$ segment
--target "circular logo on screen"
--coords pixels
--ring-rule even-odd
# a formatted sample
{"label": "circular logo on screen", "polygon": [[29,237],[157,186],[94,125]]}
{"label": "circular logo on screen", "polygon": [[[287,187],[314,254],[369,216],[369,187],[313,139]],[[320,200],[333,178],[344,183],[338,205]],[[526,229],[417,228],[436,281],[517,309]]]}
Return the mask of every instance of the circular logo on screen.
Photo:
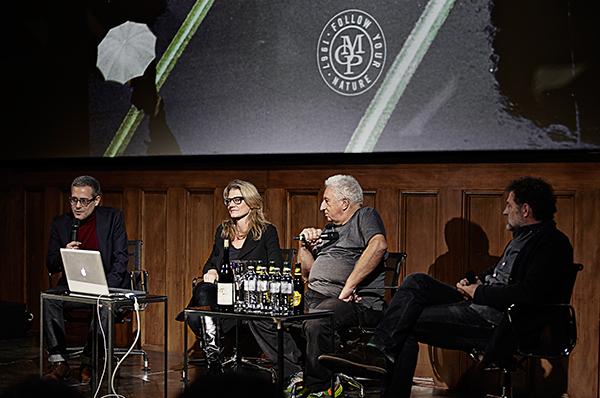
{"label": "circular logo on screen", "polygon": [[384,34],[379,24],[370,14],[358,9],[349,9],[339,13],[329,20],[321,32],[317,47],[317,58],[319,71],[324,81],[333,91],[346,96],[354,96],[362,94],[371,88],[381,75],[386,56],[386,46]]}

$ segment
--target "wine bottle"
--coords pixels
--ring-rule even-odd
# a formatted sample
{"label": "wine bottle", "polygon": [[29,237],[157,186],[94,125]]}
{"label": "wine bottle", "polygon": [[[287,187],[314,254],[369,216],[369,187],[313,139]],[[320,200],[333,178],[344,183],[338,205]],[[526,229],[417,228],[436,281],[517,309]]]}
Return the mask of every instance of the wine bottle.
{"label": "wine bottle", "polygon": [[233,312],[234,302],[234,276],[229,257],[229,239],[224,239],[224,247],[223,258],[218,272],[217,295],[217,301],[218,309],[223,312]]}

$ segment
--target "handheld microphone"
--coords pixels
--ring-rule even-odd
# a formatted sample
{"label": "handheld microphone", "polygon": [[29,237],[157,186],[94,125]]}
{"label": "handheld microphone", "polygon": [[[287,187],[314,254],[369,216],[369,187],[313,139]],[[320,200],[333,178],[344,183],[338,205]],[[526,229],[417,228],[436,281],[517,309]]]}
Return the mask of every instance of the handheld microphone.
{"label": "handheld microphone", "polygon": [[466,272],[465,277],[469,283],[470,284],[475,284],[477,281],[477,276],[473,270],[470,270]]}
{"label": "handheld microphone", "polygon": [[74,219],[72,224],[71,235],[71,241],[77,241],[77,235],[78,229],[80,225],[80,220],[78,219]]}
{"label": "handheld microphone", "polygon": [[[335,231],[323,231],[319,237],[323,240],[335,240],[339,239],[339,232]],[[306,237],[302,234],[293,237],[293,240],[306,241]]]}

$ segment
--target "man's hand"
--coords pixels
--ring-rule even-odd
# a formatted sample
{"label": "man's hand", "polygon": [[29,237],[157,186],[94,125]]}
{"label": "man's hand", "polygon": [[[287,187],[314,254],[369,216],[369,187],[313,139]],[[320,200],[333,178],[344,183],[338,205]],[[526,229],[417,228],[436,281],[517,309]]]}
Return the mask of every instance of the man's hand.
{"label": "man's hand", "polygon": [[75,241],[70,241],[66,246],[67,249],[79,249],[81,242]]}
{"label": "man's hand", "polygon": [[216,269],[211,269],[205,273],[203,277],[204,282],[212,283],[216,283],[214,282],[218,281],[218,273]]}
{"label": "man's hand", "polygon": [[311,247],[321,243],[322,239],[320,238],[322,231],[321,229],[315,228],[306,228],[301,231],[300,235],[304,237],[305,242]]}
{"label": "man's hand", "polygon": [[464,295],[467,298],[472,299],[474,298],[475,290],[482,284],[478,277],[475,283],[469,284],[468,280],[465,278],[457,282],[456,286],[460,293]]}
{"label": "man's hand", "polygon": [[354,288],[352,288],[345,286],[342,290],[338,298],[339,299],[346,302],[359,302],[361,301],[361,297],[356,294]]}

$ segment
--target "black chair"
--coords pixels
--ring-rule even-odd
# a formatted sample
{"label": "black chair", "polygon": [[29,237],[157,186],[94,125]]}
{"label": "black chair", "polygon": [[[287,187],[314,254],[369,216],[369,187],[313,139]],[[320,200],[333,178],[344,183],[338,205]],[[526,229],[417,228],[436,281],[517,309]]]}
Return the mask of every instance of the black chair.
{"label": "black chair", "polygon": [[[148,293],[148,272],[142,268],[142,252],[143,240],[128,240],[128,254],[129,256],[128,269],[130,280],[130,288],[133,290],[143,291]],[[136,348],[132,349],[129,355],[138,355],[142,356],[144,364],[142,370],[146,371],[150,371],[148,355],[146,351],[142,349],[139,340]],[[134,312],[128,309],[118,314],[115,323],[126,324],[132,323]],[[125,355],[129,347],[114,347],[113,354],[118,357]],[[139,310],[143,311],[147,305],[141,305]],[[142,325],[136,325],[138,328]]]}
{"label": "black chair", "polygon": [[[386,305],[390,302],[399,285],[399,279],[402,268],[406,260],[407,254],[404,252],[389,252],[385,261],[384,301]],[[375,327],[372,325],[358,325],[340,332],[340,341],[338,349],[341,352],[349,352],[357,343],[366,343],[372,337],[375,332]],[[381,381],[360,377],[350,376],[343,373],[339,373],[334,375],[343,383],[357,389],[360,398],[364,398],[364,383],[371,381],[379,383]],[[382,292],[375,292],[374,293],[379,294]]]}
{"label": "black chair", "polygon": [[[479,362],[486,370],[501,370],[501,393],[500,398],[512,398],[512,373],[521,368],[529,358],[557,359],[567,357],[575,347],[577,337],[575,311],[569,303],[577,275],[584,267],[580,264],[574,264],[568,277],[567,289],[559,299],[563,303],[536,305],[511,305],[507,310],[505,320],[495,329],[492,339],[485,352],[474,351],[470,353],[472,358]],[[508,347],[509,355],[502,355]]]}

